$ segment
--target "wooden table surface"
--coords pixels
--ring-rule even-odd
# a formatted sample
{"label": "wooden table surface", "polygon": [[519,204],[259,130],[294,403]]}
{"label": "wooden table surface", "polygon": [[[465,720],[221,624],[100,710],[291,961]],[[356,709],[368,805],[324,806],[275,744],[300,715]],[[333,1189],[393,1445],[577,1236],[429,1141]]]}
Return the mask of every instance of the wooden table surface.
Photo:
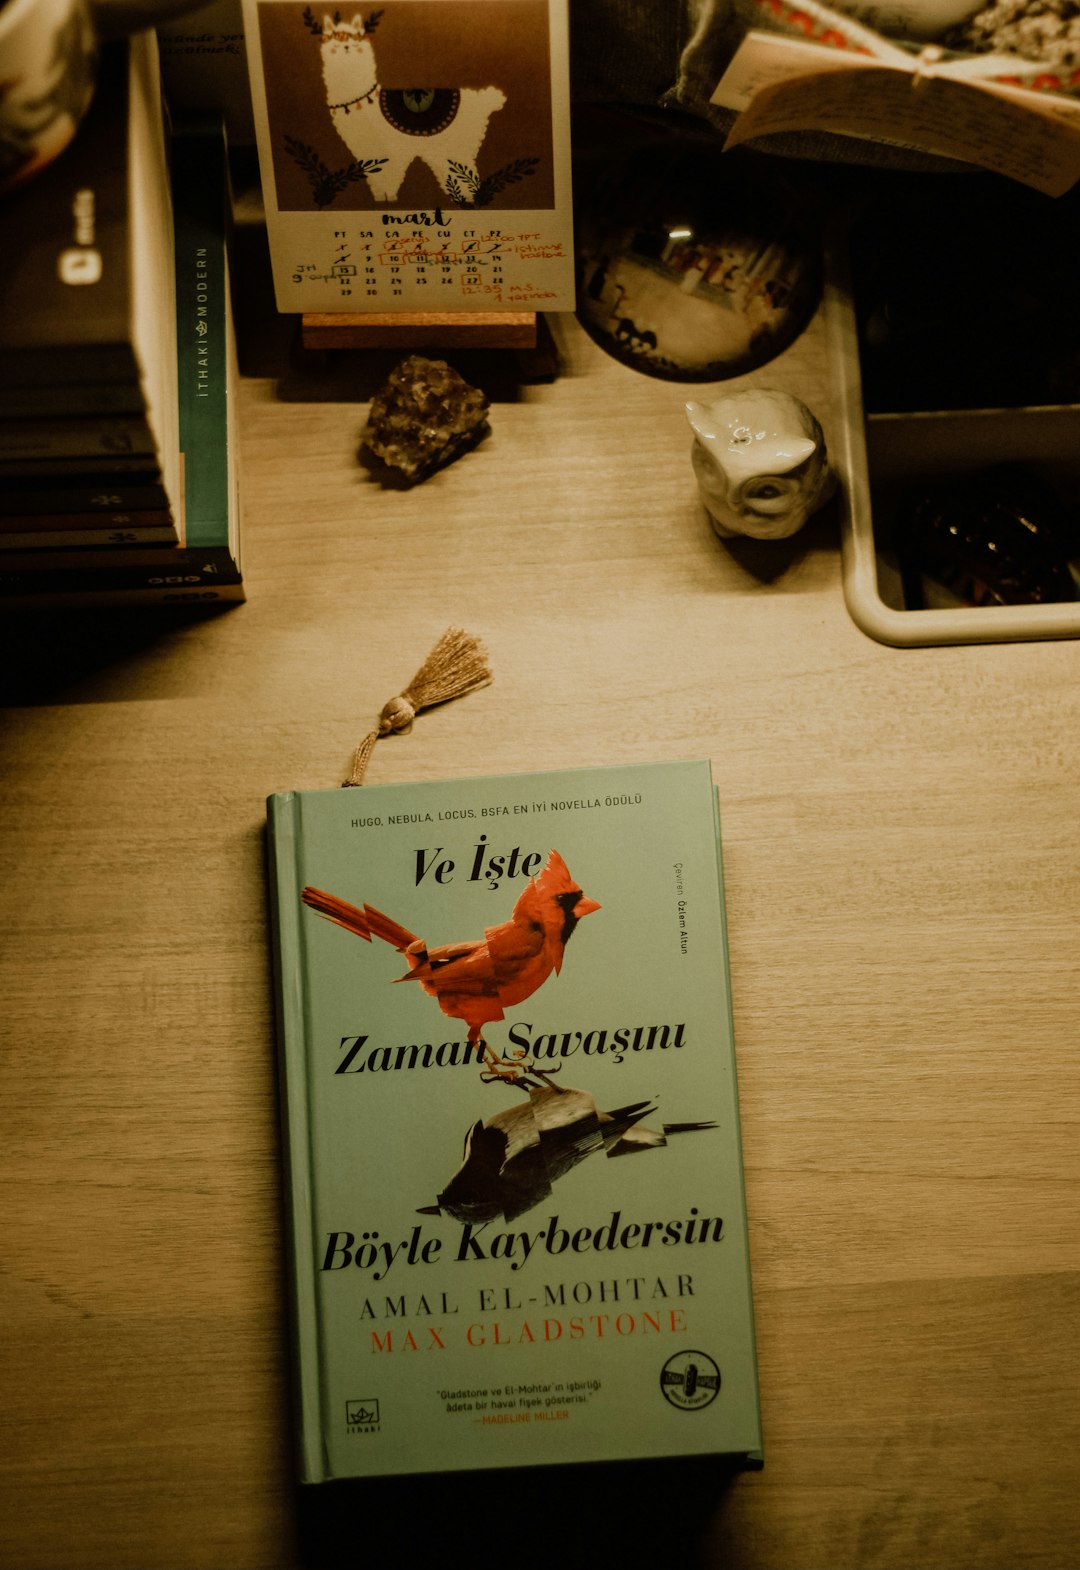
{"label": "wooden table surface", "polygon": [[[552,321],[563,369],[556,381],[520,386],[495,369],[491,438],[414,491],[383,490],[355,457],[373,366],[345,355],[241,386],[247,604],[209,617],[56,613],[7,627],[3,681],[3,1092],[0,1096],[0,1563],[15,1570],[95,1570],[485,1562],[734,1567],[738,1570],[1070,1570],[1080,1562],[1080,1218],[1080,988],[1077,984],[1080,791],[1080,644],[1069,642],[893,650],[857,630],[842,602],[836,516],[825,514],[788,545],[721,545],[696,500],[681,388],[614,363],[567,317]],[[483,636],[496,681],[376,747],[369,782],[709,755],[720,791],[766,1450],[764,1471],[729,1477],[711,1463],[356,1487],[298,1500],[290,1474],[279,1167],[263,857],[264,797],[276,788],[336,786],[359,738],[450,622]],[[755,380],[796,390],[831,422],[827,357],[818,323]]]}

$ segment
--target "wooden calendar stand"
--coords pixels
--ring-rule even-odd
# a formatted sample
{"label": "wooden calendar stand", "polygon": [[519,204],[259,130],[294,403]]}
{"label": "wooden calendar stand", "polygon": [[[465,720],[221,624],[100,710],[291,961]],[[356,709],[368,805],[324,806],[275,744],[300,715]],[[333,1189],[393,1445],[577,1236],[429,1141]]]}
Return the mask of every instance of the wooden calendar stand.
{"label": "wooden calendar stand", "polygon": [[514,352],[518,378],[528,382],[551,380],[558,375],[559,357],[549,328],[542,314],[533,312],[494,313],[304,313],[300,319],[300,348],[304,351],[359,350],[430,351],[434,356],[464,350]]}
{"label": "wooden calendar stand", "polygon": [[306,313],[302,316],[302,341],[304,349],[465,349],[499,349],[528,350],[537,348],[538,336],[537,314],[533,312],[501,313]]}

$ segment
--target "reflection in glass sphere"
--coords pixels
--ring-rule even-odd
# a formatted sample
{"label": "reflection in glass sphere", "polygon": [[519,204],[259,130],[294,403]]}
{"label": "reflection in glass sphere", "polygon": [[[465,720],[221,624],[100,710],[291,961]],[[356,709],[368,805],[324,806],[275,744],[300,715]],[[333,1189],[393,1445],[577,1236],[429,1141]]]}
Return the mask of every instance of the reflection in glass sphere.
{"label": "reflection in glass sphere", "polygon": [[805,326],[816,308],[821,288],[821,250],[815,222],[795,193],[779,177],[733,170],[719,154],[698,145],[675,147],[669,142],[638,151],[615,166],[594,172],[590,188],[579,192],[577,224],[578,316],[593,338],[614,357],[646,373],[677,381],[711,381],[744,374],[772,360]]}

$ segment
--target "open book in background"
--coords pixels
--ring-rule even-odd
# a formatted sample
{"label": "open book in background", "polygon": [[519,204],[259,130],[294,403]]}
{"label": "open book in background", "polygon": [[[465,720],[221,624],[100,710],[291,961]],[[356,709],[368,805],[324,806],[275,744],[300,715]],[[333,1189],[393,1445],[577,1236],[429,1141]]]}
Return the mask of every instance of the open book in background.
{"label": "open book in background", "polygon": [[810,0],[796,6],[777,1],[755,5],[762,26],[749,31],[712,94],[712,102],[739,114],[724,146],[730,147],[770,136],[822,131],[947,156],[996,172],[1053,196],[1061,196],[1080,179],[1080,101],[1043,65],[1009,55],[958,55],[935,44],[909,46],[890,40],[844,14]]}

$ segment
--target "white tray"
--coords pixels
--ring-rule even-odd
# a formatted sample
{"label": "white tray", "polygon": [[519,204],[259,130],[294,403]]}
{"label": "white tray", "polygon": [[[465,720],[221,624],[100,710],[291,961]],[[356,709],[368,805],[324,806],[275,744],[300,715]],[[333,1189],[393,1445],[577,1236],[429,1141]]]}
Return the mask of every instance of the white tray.
{"label": "white tray", "polygon": [[[863,405],[856,323],[843,241],[830,246],[824,305],[835,378],[840,429],[831,435],[830,448],[841,482],[843,588],[847,607],[855,623],[873,639],[896,646],[1031,640],[1080,637],[1080,601],[1021,606],[905,608],[898,575],[889,548],[887,520],[890,485],[1017,460],[1035,461],[1053,482],[1080,497],[1080,407],[1066,406],[866,416]],[[871,502],[872,492],[878,509],[877,528]]]}

